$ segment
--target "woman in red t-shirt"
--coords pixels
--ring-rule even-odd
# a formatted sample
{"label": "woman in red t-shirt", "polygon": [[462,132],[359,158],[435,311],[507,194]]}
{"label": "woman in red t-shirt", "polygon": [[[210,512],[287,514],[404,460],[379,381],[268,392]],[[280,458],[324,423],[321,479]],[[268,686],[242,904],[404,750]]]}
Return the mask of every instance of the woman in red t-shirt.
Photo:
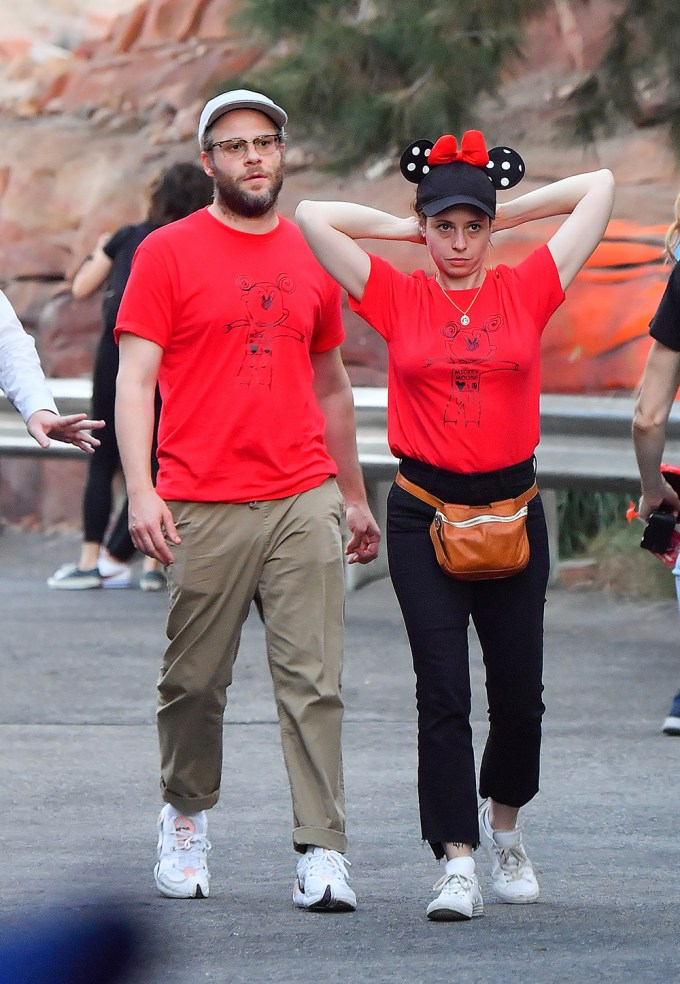
{"label": "woman in red t-shirt", "polygon": [[[349,293],[350,305],[385,338],[388,348],[388,439],[403,478],[445,502],[478,505],[523,495],[535,482],[534,451],[539,439],[540,335],[567,288],[603,236],[613,206],[614,182],[609,170],[571,176],[497,207],[496,189],[513,187],[524,173],[522,158],[509,148],[486,149],[482,133],[469,130],[459,146],[453,136],[412,144],[401,157],[402,174],[417,185],[415,216],[399,218],[368,207],[342,202],[301,202],[296,217],[317,258]],[[528,503],[529,564],[519,573],[500,579],[460,580],[449,577],[438,565],[428,531],[436,509],[395,483],[389,493],[387,532],[390,573],[408,633],[416,677],[419,736],[418,785],[422,833],[438,859],[446,857],[445,875],[434,885],[437,896],[426,909],[429,918],[443,920],[469,919],[484,912],[472,852],[482,843],[491,859],[493,889],[504,902],[535,902],[540,890],[517,825],[518,810],[538,792],[542,704],[543,613],[549,568],[547,532],[539,494]],[[490,234],[533,219],[567,216],[552,238],[516,267],[488,267]],[[472,617],[483,651],[489,714],[489,732],[480,768],[479,791],[484,800],[478,815],[470,714],[468,627]],[[404,275],[380,258],[364,251],[355,240],[367,238],[425,243],[434,274]]]}

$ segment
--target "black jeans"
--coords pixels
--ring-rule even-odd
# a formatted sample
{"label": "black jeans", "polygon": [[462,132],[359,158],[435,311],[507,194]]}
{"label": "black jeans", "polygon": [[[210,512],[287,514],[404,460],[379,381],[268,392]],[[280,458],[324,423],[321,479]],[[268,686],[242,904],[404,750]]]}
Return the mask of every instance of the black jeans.
{"label": "black jeans", "polygon": [[[528,566],[517,575],[499,580],[462,581],[449,578],[438,566],[428,531],[435,509],[393,484],[388,496],[387,539],[390,573],[409,637],[415,673],[418,716],[418,783],[422,837],[429,842],[436,857],[442,858],[444,842],[465,843],[476,847],[479,841],[474,755],[470,722],[471,698],[467,631],[471,617],[480,641],[486,672],[489,731],[480,769],[479,794],[503,804],[520,808],[538,792],[542,711],[543,616],[549,568],[547,531],[540,495],[529,503],[527,525],[531,554]],[[406,458],[399,467],[405,477],[444,501],[476,505],[519,495],[534,483],[534,459],[494,472],[461,476]]]}

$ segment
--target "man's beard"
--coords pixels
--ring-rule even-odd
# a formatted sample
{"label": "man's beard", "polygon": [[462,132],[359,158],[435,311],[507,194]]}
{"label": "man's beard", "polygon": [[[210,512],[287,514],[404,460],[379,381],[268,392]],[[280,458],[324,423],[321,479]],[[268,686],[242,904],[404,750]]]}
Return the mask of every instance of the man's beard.
{"label": "man's beard", "polygon": [[238,182],[218,172],[214,173],[215,203],[222,211],[248,218],[259,218],[275,208],[283,182],[284,170],[283,161],[278,168],[272,175],[273,184],[267,192],[253,193],[243,190]]}

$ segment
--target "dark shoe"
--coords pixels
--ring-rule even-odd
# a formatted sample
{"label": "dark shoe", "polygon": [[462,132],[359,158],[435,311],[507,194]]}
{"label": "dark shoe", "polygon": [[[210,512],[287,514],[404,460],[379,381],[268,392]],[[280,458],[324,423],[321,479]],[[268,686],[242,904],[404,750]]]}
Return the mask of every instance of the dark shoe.
{"label": "dark shoe", "polygon": [[142,591],[156,592],[167,589],[167,580],[165,574],[161,571],[155,570],[145,572],[140,576],[139,585]]}
{"label": "dark shoe", "polygon": [[47,583],[50,588],[64,590],[84,590],[102,588],[102,578],[98,569],[82,570],[75,564],[68,564],[63,566],[47,579]]}

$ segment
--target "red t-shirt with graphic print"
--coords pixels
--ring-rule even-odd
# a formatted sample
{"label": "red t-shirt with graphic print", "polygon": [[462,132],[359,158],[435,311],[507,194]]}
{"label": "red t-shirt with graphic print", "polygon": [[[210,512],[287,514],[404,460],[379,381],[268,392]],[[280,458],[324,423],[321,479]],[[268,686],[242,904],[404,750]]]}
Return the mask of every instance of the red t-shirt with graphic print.
{"label": "red t-shirt with graphic print", "polygon": [[126,331],[157,343],[163,349],[158,382],[163,403],[159,429],[157,492],[169,500],[236,502],[281,498],[316,487],[338,471],[324,443],[325,420],[313,391],[313,368],[309,353],[322,353],[338,346],[343,340],[339,286],[324,272],[294,224],[281,217],[275,230],[262,235],[241,232],[224,225],[205,209],[151,233],[138,248],[117,319],[116,335]]}
{"label": "red t-shirt with graphic print", "polygon": [[[531,457],[539,441],[540,341],[544,326],[565,297],[549,247],[542,246],[516,267],[501,265],[489,271],[477,298],[475,289],[446,292],[462,312],[449,301],[435,279],[418,270],[410,276],[399,272],[383,259],[371,254],[371,271],[361,303],[350,297],[350,306],[385,338],[388,348],[388,440],[393,454],[398,458],[406,456],[458,473],[484,472],[510,466]],[[469,325],[461,322],[462,315],[469,307]]]}

